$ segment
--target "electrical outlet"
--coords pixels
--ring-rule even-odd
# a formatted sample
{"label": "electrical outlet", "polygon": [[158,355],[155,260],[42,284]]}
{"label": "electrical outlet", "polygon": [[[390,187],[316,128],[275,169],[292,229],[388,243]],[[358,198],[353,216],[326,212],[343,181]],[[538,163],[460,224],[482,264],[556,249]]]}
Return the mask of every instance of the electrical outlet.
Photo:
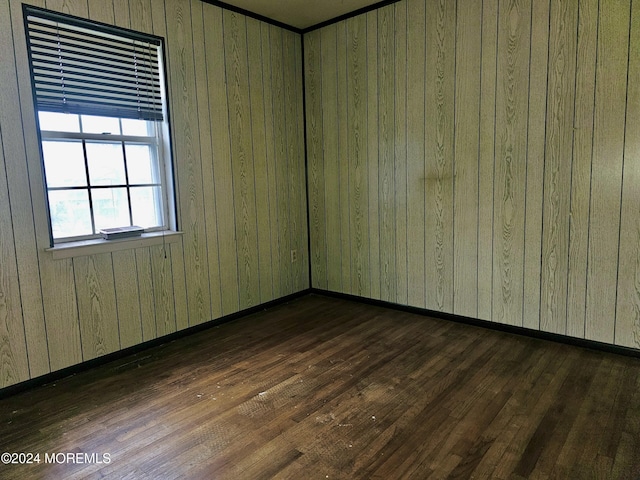
{"label": "electrical outlet", "polygon": [[291,251],[291,263],[293,263],[297,262],[297,251],[298,250],[294,249],[292,250]]}

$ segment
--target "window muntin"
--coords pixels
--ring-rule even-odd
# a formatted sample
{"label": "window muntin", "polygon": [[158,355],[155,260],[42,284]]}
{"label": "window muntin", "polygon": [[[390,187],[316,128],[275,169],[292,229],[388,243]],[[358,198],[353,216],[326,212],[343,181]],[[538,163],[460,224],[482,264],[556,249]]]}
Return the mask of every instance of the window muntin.
{"label": "window muntin", "polygon": [[138,225],[148,230],[166,228],[166,209],[162,191],[165,180],[158,153],[161,149],[156,132],[156,122],[48,112],[39,112],[43,156],[53,238],[57,241],[94,237],[98,235],[100,229],[118,226]]}

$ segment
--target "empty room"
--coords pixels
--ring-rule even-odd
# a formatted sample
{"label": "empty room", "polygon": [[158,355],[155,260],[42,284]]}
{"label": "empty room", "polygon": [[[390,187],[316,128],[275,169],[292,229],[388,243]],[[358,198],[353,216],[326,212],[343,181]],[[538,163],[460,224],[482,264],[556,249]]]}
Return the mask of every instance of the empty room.
{"label": "empty room", "polygon": [[640,0],[385,0],[0,0],[0,478],[5,479],[558,479],[640,480]]}

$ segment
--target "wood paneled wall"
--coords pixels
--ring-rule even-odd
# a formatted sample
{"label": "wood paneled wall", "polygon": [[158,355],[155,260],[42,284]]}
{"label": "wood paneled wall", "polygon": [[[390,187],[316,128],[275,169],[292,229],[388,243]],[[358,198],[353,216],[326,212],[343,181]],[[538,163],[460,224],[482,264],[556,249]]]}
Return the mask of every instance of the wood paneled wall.
{"label": "wood paneled wall", "polygon": [[[196,0],[31,0],[30,4],[165,37],[179,225],[184,234],[180,242],[157,246],[54,261],[45,249],[49,246],[44,192],[30,85],[21,1],[0,0],[0,387],[7,386],[308,288],[308,271],[302,90],[302,47],[299,35]],[[291,263],[291,249],[298,251],[298,261]]]}
{"label": "wood paneled wall", "polygon": [[312,282],[313,287],[640,349],[640,81],[640,3],[627,0],[405,0],[309,33],[304,38],[307,115],[308,170]]}

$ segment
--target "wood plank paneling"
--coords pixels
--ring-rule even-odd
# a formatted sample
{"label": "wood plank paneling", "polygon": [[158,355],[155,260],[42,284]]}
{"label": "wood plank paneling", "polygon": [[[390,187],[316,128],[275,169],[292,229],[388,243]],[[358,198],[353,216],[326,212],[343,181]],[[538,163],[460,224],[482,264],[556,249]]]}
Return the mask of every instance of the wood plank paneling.
{"label": "wood plank paneling", "polygon": [[407,5],[407,64],[407,89],[410,96],[407,102],[407,138],[411,140],[407,144],[407,256],[408,260],[407,265],[407,298],[409,304],[426,307],[425,281],[426,277],[425,264],[425,226],[424,222],[425,208],[425,82],[426,64],[425,58],[426,42],[426,6],[423,0],[408,0]]}
{"label": "wood plank paneling", "polygon": [[490,321],[493,317],[493,233],[494,213],[493,209],[494,189],[495,129],[495,113],[497,59],[498,5],[498,0],[484,0],[482,18],[481,89],[480,122],[480,147],[478,187],[478,318]]}
{"label": "wood plank paneling", "polygon": [[453,145],[455,70],[455,23],[456,7],[455,2],[439,1],[434,0],[427,4],[431,14],[427,16],[427,37],[426,56],[427,66],[426,89],[426,170],[425,193],[426,197],[425,212],[426,237],[425,239],[427,279],[427,308],[442,311],[452,312],[453,293]]}
{"label": "wood plank paneling", "polygon": [[549,17],[550,1],[531,2],[531,33],[529,85],[529,109],[527,141],[525,227],[523,301],[523,327],[535,329],[540,328],[541,251],[543,211],[543,193],[547,102],[539,100],[547,95],[547,72],[549,60]]}
{"label": "wood plank paneling", "polygon": [[380,243],[379,234],[379,185],[378,172],[379,168],[378,145],[378,62],[378,37],[377,33],[378,19],[377,11],[366,13],[367,19],[367,146],[368,195],[369,201],[368,209],[369,215],[369,273],[371,298],[380,299],[380,256],[379,247]]}
{"label": "wood plank paneling", "polygon": [[395,198],[394,146],[395,124],[394,67],[394,6],[389,6],[378,9],[378,56],[377,60],[378,76],[378,153],[379,168],[378,172],[379,224],[380,300],[396,302],[396,253]]}
{"label": "wood plank paneling", "polygon": [[625,105],[627,89],[627,77],[630,5],[628,1],[616,0],[600,3],[597,49],[596,82],[590,210],[589,226],[585,335],[587,339],[610,343],[614,342],[617,274],[618,259],[623,156],[624,150]]}
{"label": "wood plank paneling", "polygon": [[[15,258],[16,273],[5,278],[10,282],[4,289],[12,292],[19,291],[19,308],[13,307],[9,324],[16,322],[22,323],[28,356],[29,376],[37,376],[50,372],[50,365],[45,322],[40,279],[38,251],[36,246],[35,221],[30,190],[29,167],[27,163],[24,133],[21,128],[21,110],[16,98],[30,99],[30,92],[25,92],[18,78],[18,69],[23,72],[26,45],[13,39],[11,33],[24,34],[24,27],[21,19],[20,2],[0,1],[0,44],[6,46],[0,50],[0,127],[2,164],[0,174],[4,179],[0,187],[3,191],[2,200],[4,207],[0,223],[4,235],[12,236],[5,245],[13,244],[13,252],[8,252],[9,258]],[[11,272],[11,261],[7,260],[6,266],[7,272]],[[18,333],[11,341],[20,342]],[[42,192],[37,198],[45,200]],[[41,181],[33,181],[41,186]],[[0,383],[1,387],[10,383]]]}
{"label": "wood plank paneling", "polygon": [[[633,348],[640,348],[640,200],[640,82],[630,80],[627,87],[626,121],[621,213],[620,244],[615,333],[615,344]],[[640,4],[636,2],[632,4],[629,44],[629,62],[628,79],[640,79]]]}
{"label": "wood plank paneling", "polygon": [[155,308],[156,312],[155,319],[157,336],[162,336],[167,335],[176,331],[176,322],[173,280],[171,265],[172,261],[171,253],[171,249],[166,246],[159,245],[150,247],[151,266]]}
{"label": "wood plank paneling", "polygon": [[453,275],[454,279],[453,300],[453,313],[476,318],[478,314],[478,187],[480,91],[481,81],[482,3],[471,0],[460,0],[457,5],[456,46],[454,167],[454,252]]}
{"label": "wood plank paneling", "polygon": [[407,89],[407,7],[406,2],[393,4],[395,29],[394,41],[395,45],[394,54],[394,95],[395,99],[394,146],[394,179],[395,227],[396,233],[395,246],[396,294],[394,303],[407,304],[407,201],[407,133],[407,105],[410,95]]}
{"label": "wood plank paneling", "polygon": [[309,223],[311,243],[310,259],[313,284],[320,288],[327,289],[327,243],[325,193],[324,159],[322,146],[323,108],[322,83],[321,30],[316,30],[304,36],[305,48],[305,77],[307,140],[307,167],[308,175],[307,182],[309,194]]}
{"label": "wood plank paneling", "polygon": [[351,290],[353,294],[368,297],[370,293],[369,268],[368,225],[368,192],[366,158],[367,160],[366,140],[367,118],[366,114],[367,96],[366,37],[366,16],[357,16],[346,22],[347,30],[347,105],[348,113],[346,129],[348,136],[349,194],[350,195],[349,226],[352,238],[351,245]]}
{"label": "wood plank paneling", "polygon": [[250,114],[246,24],[245,17],[226,10],[223,14],[224,36],[225,34],[226,65],[229,106],[228,110],[230,129],[234,200],[234,207],[236,214],[236,230],[240,301],[241,309],[257,304],[259,300],[259,282],[256,221],[255,193]]}
{"label": "wood plank paneling", "polygon": [[120,349],[120,340],[117,308],[116,304],[115,287],[112,258],[110,253],[73,258],[73,269],[75,280],[82,347],[83,360],[89,360],[116,351]]}
{"label": "wood plank paneling", "polygon": [[125,250],[112,253],[114,284],[115,282],[115,293],[117,305],[117,315],[119,327],[120,339],[120,347],[125,348],[141,343],[143,338],[142,331],[140,297],[137,274],[135,252],[131,250]]}
{"label": "wood plank paneling", "polygon": [[325,194],[327,242],[327,289],[340,292],[342,288],[341,276],[342,272],[341,268],[340,225],[339,220],[340,198],[337,194],[339,183],[337,129],[337,106],[339,101],[337,90],[336,25],[332,25],[321,30],[321,43],[320,41],[322,71],[321,82],[322,86],[323,112],[323,125],[322,138],[324,157]]}
{"label": "wood plank paneling", "polygon": [[566,187],[571,181],[571,163],[566,160],[572,157],[574,114],[574,97],[577,15],[577,4],[573,2],[553,2],[551,6],[550,19],[546,141],[544,177],[544,196],[540,315],[540,329],[562,334],[566,332],[567,269],[568,249],[570,189]]}
{"label": "wood plank paneling", "polygon": [[194,57],[206,60],[195,62],[196,76],[196,91],[197,95],[200,155],[201,161],[203,189],[203,204],[205,208],[205,224],[209,278],[211,313],[212,318],[219,318],[222,314],[219,261],[218,256],[219,250],[217,216],[217,204],[215,200],[214,165],[212,152],[213,148],[212,143],[215,136],[212,131],[211,118],[211,107],[209,99],[209,82],[207,66],[210,59],[206,57],[204,3],[192,7],[192,24],[194,40]]}
{"label": "wood plank paneling", "polygon": [[586,281],[587,249],[589,229],[589,213],[593,135],[596,52],[596,46],[598,23],[598,0],[579,0],[577,49],[576,56],[576,77],[574,133],[571,182],[570,230],[569,235],[567,298],[567,335],[584,338],[585,333]]}
{"label": "wood plank paneling", "polygon": [[531,9],[529,0],[502,0],[499,5],[497,81],[496,96],[496,136],[494,175],[494,226],[493,321],[522,326],[523,296],[524,215],[525,207],[528,95]]}
{"label": "wood plank paneling", "polygon": [[252,19],[247,19],[247,44],[249,75],[249,88],[250,98],[252,142],[253,152],[257,233],[258,259],[257,271],[260,289],[259,302],[264,302],[273,298],[273,281],[271,267],[271,223],[269,205],[269,184],[267,155],[264,98],[263,65],[262,56],[263,51],[262,40],[261,23]]}
{"label": "wood plank paneling", "polygon": [[338,191],[330,193],[339,195],[340,208],[336,213],[339,219],[341,262],[341,279],[342,291],[346,293],[352,293],[351,270],[351,251],[352,233],[350,229],[349,218],[352,207],[350,203],[349,160],[348,144],[350,139],[348,130],[347,67],[347,51],[349,47],[347,40],[347,22],[342,22],[336,25],[336,47],[337,107],[337,159]]}
{"label": "wood plank paneling", "polygon": [[[634,53],[628,50],[631,1],[486,0],[482,2],[423,0],[403,0],[367,14],[367,127],[363,141],[367,146],[368,203],[371,291],[363,296],[557,333],[628,345],[636,312],[636,244],[633,176],[636,148],[629,138],[635,138],[633,95],[625,80],[633,77]],[[325,162],[324,179],[328,278],[340,272],[343,284],[313,285],[350,294],[358,281],[353,257],[348,275],[339,256],[359,251],[352,221],[348,235],[338,222],[347,212],[352,220],[357,208],[352,168],[346,180],[325,147],[342,145],[347,130],[347,142],[360,145],[354,131],[333,120],[337,105],[348,104],[350,127],[356,80],[337,71],[354,42],[350,35],[336,37],[335,32],[349,31],[356,18],[319,29],[320,46],[309,40],[305,74],[324,82],[321,102],[324,123],[321,137]],[[358,153],[350,149],[348,159],[339,154],[340,165],[358,162]],[[307,125],[308,140],[319,135]],[[622,257],[633,259],[623,269]],[[311,243],[319,241],[311,228]],[[345,188],[350,202],[344,205]],[[321,62],[314,58],[322,50]]]}
{"label": "wood plank paneling", "polygon": [[184,225],[184,237],[186,274],[189,281],[187,287],[190,324],[195,325],[211,319],[211,309],[205,224],[203,202],[202,168],[199,156],[197,105],[194,79],[195,75],[191,28],[191,2],[187,0],[175,0],[167,4],[167,32],[170,39],[167,46],[170,65],[169,79],[170,97],[172,104],[172,127],[174,134],[174,148],[176,157],[176,174],[179,186],[178,190],[181,221]]}

